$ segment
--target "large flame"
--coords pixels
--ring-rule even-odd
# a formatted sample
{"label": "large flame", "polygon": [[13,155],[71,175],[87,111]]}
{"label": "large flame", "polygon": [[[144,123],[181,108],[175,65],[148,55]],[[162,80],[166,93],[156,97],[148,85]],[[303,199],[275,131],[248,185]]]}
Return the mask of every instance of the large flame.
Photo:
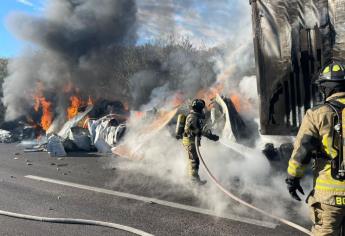
{"label": "large flame", "polygon": [[68,121],[77,115],[78,115],[79,111],[79,110],[81,107],[90,106],[94,104],[94,102],[90,95],[87,100],[83,100],[79,95],[74,95],[70,97],[70,106],[69,106],[66,111]]}
{"label": "large flame", "polygon": [[48,129],[52,123],[53,117],[52,107],[52,103],[49,101],[43,96],[35,96],[35,101],[34,108],[37,113],[41,107],[42,113],[40,124],[41,126],[45,131],[48,130]]}
{"label": "large flame", "polygon": [[78,114],[78,109],[83,105],[83,101],[77,96],[71,96],[70,99],[70,105],[67,109],[67,116],[68,120],[73,118],[74,117]]}
{"label": "large flame", "polygon": [[197,94],[196,97],[197,98],[203,99],[206,103],[206,104],[210,104],[212,101],[217,95],[222,93],[224,87],[223,83],[218,83],[213,86],[213,87],[205,89],[200,90]]}
{"label": "large flame", "polygon": [[[37,125],[42,127],[46,132],[52,124],[54,117],[54,105],[51,100],[47,99],[44,95],[45,87],[41,81],[36,84],[36,91],[34,95],[33,94],[34,104],[33,109],[38,113],[42,113],[40,120]],[[64,86],[63,91],[69,98],[69,107],[66,108],[66,117],[68,120],[73,118],[78,114],[80,107],[93,105],[94,103],[93,99],[89,95],[88,99],[82,99],[78,91],[79,91],[72,83],[68,83]],[[35,123],[32,118],[29,117],[28,120],[29,123]]]}

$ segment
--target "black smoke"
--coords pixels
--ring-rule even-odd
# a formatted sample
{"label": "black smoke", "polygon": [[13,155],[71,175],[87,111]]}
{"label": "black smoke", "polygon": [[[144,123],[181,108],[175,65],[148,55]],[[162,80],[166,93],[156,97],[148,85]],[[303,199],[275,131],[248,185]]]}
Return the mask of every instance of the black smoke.
{"label": "black smoke", "polygon": [[114,64],[119,56],[120,48],[136,45],[137,37],[137,23],[136,16],[137,8],[134,0],[49,0],[42,16],[38,17],[20,13],[14,13],[8,17],[8,25],[10,29],[17,37],[30,43],[31,47],[25,51],[18,57],[12,60],[9,65],[9,75],[5,80],[3,87],[4,94],[3,102],[7,108],[6,113],[7,119],[12,119],[24,114],[33,106],[33,95],[37,93],[37,87],[43,87],[43,94],[54,94],[52,99],[58,107],[63,107],[69,100],[63,92],[67,84],[72,83],[78,93],[85,96],[100,97],[114,99],[124,96],[126,92],[126,81],[121,77],[117,77],[114,73]]}

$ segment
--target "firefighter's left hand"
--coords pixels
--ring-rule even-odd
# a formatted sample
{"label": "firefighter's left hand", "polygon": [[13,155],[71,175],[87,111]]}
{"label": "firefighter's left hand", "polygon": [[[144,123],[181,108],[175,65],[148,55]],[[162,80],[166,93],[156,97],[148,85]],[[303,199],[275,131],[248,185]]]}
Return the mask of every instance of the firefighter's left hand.
{"label": "firefighter's left hand", "polygon": [[211,140],[217,142],[219,140],[219,136],[214,134],[211,134],[207,137]]}
{"label": "firefighter's left hand", "polygon": [[212,141],[216,141],[215,142],[219,141],[219,136],[217,135],[213,135],[213,137]]}
{"label": "firefighter's left hand", "polygon": [[304,194],[303,188],[300,185],[300,179],[295,177],[290,176],[289,175],[285,181],[287,185],[288,190],[290,194],[292,197],[293,198],[298,201],[301,201],[301,198],[298,196],[297,191],[298,190],[303,196]]}

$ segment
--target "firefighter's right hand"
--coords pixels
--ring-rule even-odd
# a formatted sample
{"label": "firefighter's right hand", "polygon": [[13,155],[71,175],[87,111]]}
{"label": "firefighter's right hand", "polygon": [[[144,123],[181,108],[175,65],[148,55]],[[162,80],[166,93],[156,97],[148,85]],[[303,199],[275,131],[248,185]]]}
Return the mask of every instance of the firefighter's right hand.
{"label": "firefighter's right hand", "polygon": [[219,140],[219,136],[217,135],[211,134],[213,135],[210,135],[209,139],[216,142]]}
{"label": "firefighter's right hand", "polygon": [[297,191],[298,190],[303,196],[304,194],[303,188],[300,185],[300,179],[295,177],[290,176],[289,175],[285,181],[287,185],[288,190],[293,199],[298,200],[296,201],[301,201],[301,198],[298,196]]}

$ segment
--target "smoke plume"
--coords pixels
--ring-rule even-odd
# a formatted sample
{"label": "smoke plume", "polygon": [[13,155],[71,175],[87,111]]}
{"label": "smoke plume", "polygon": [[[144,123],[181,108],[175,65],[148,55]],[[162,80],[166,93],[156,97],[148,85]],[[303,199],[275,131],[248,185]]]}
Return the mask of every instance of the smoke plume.
{"label": "smoke plume", "polygon": [[[250,7],[247,0],[225,1],[170,0],[166,1],[150,0],[63,0],[49,0],[43,16],[36,17],[18,13],[11,15],[8,20],[9,27],[18,37],[31,43],[32,47],[10,62],[9,69],[10,76],[5,79],[3,101],[7,109],[6,115],[8,120],[27,113],[28,108],[33,106],[33,97],[38,87],[43,87],[45,96],[52,100],[57,107],[65,108],[67,99],[63,92],[70,82],[81,95],[130,101],[135,109],[145,110],[154,107],[166,108],[164,100],[180,93],[186,98],[193,98],[201,89],[208,88],[217,83],[223,84],[221,92],[227,95],[241,91],[241,99],[257,102],[252,92],[256,90],[253,82],[255,69],[251,31]],[[283,174],[273,175],[269,164],[259,149],[249,149],[241,155],[218,144],[203,140],[201,151],[206,157],[211,169],[226,187],[234,189],[241,195],[250,195],[250,201],[264,209],[282,215],[289,203],[287,193],[283,186]],[[121,169],[131,170],[149,176],[158,177],[162,180],[174,183],[185,189],[187,161],[182,145],[171,137],[171,126],[149,136],[140,137],[136,132],[141,124],[128,123],[129,131],[125,140],[135,150],[139,150],[144,161],[139,162],[111,163]],[[210,183],[197,195],[204,205],[220,212],[230,208],[239,212],[244,212],[220,193]],[[190,39],[188,41],[174,40],[159,44],[162,36],[175,35]],[[243,113],[249,119],[255,118],[256,109],[253,113]],[[123,180],[119,177],[113,184],[118,184],[129,179]],[[154,45],[141,45],[153,39]],[[200,173],[205,179],[205,172]]]}
{"label": "smoke plume", "polygon": [[[293,204],[284,186],[285,169],[281,172],[276,172],[261,151],[262,146],[267,142],[278,141],[277,137],[268,137],[257,140],[257,147],[252,149],[229,143],[230,148],[218,143],[202,140],[201,151],[214,175],[219,178],[220,182],[238,195],[257,206],[271,213],[289,218],[297,216],[288,212],[296,212],[306,216],[305,205],[301,204]],[[233,93],[240,94],[241,101],[249,101],[251,111],[246,110],[242,114],[246,119],[253,120],[258,118],[258,98],[255,77],[253,48],[251,35],[250,6],[246,1],[231,1],[231,7],[237,11],[229,11],[225,17],[232,20],[226,21],[227,25],[217,32],[218,38],[217,52],[211,59],[216,76],[215,83],[220,82],[224,85],[220,92],[226,95]],[[127,135],[125,141],[143,159],[139,161],[128,161],[114,160],[111,165],[123,170],[132,171],[143,176],[153,177],[147,179],[141,178],[142,188],[147,188],[156,193],[161,193],[163,198],[174,194],[181,196],[189,196],[192,188],[188,187],[187,166],[188,159],[181,143],[171,137],[173,127],[167,127],[156,134],[138,135],[139,126],[146,124],[130,123],[131,130]],[[139,10],[140,15],[139,19],[150,26],[145,32],[156,33],[164,33],[164,29],[186,33],[192,42],[197,42],[198,38],[203,37],[207,38],[208,25],[202,23],[202,18],[198,17],[198,13],[190,9],[196,1],[160,1],[146,0],[143,9]],[[214,210],[219,213],[228,212],[238,213],[252,217],[247,208],[242,207],[228,199],[210,182],[202,189],[198,189],[193,192],[195,197],[200,200],[201,205]],[[188,22],[192,21],[196,31],[188,31],[188,24],[182,25],[174,20],[175,15],[170,12],[177,12],[182,15],[190,10],[194,13],[194,18],[182,17],[181,21]],[[160,86],[156,87],[148,103],[157,103],[157,98],[168,96],[166,82]],[[160,182],[165,181],[174,185],[163,190],[157,189],[151,190],[155,185],[152,181]],[[130,180],[121,177],[108,184],[119,186]],[[219,2],[203,1],[199,4],[215,7]],[[145,71],[140,77],[154,77],[154,73]],[[218,6],[226,8],[228,1],[220,1]],[[201,166],[201,178],[206,179],[206,174]],[[231,29],[231,34],[224,33],[227,29]],[[172,61],[178,65],[181,59]],[[153,14],[149,14],[145,11],[152,10]],[[182,74],[182,78],[190,78]],[[187,92],[194,88],[188,87]],[[233,20],[241,18],[240,22]],[[280,140],[279,144],[287,140]],[[253,129],[253,133],[259,131]],[[149,86],[155,87],[154,83]],[[157,11],[151,9],[160,9]],[[173,189],[170,193],[169,189]]]}
{"label": "smoke plume", "polygon": [[123,78],[114,76],[114,63],[120,51],[121,47],[133,45],[137,42],[137,23],[136,16],[137,8],[134,0],[104,0],[100,1],[96,0],[49,0],[45,9],[44,15],[39,17],[18,13],[14,13],[8,17],[8,26],[17,37],[30,43],[32,47],[10,62],[9,69],[9,76],[5,80],[3,87],[4,94],[3,101],[7,108],[6,115],[7,119],[15,118],[26,113],[28,109],[33,106],[33,97],[36,92],[38,84],[43,88],[45,95],[57,105],[63,106],[66,102],[66,97],[63,92],[70,82],[81,95],[107,98],[117,98],[126,92],[120,84],[124,84]]}

